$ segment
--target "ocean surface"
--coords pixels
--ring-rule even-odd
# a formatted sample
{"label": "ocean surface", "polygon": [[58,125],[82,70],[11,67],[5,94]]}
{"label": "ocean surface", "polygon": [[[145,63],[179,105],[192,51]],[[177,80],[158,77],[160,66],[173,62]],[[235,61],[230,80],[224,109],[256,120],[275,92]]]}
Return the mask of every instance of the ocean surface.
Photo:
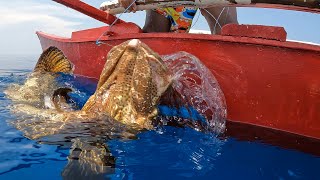
{"label": "ocean surface", "polygon": [[[53,137],[45,141],[31,140],[23,136],[23,133],[10,124],[18,119],[10,110],[12,102],[5,97],[4,90],[12,83],[22,83],[35,65],[38,55],[0,55],[1,66],[0,71],[0,179],[6,180],[13,179],[138,179],[267,179],[277,179],[281,180],[290,179],[320,179],[320,157],[293,150],[287,149],[258,142],[246,141],[241,141],[231,137],[227,138],[219,138],[215,135],[196,131],[190,128],[180,128],[167,126],[159,127],[153,131],[145,131],[140,133],[134,138],[130,139],[112,138],[89,144],[91,148],[96,146],[98,150],[106,150],[108,156],[102,158],[107,162],[106,168],[102,169],[89,159],[82,161],[72,156],[77,153],[77,148],[74,147],[78,140],[76,136],[72,135],[62,137]],[[85,84],[87,93],[92,93],[95,85],[93,80],[88,79]],[[77,85],[81,86],[77,79],[73,79]]]}

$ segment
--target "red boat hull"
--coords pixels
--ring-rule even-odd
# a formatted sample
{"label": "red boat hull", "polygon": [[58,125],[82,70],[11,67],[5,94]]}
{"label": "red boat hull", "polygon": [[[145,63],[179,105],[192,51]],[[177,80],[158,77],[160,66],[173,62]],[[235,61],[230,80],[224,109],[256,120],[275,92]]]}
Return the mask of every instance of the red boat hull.
{"label": "red boat hull", "polygon": [[247,37],[189,34],[151,33],[146,34],[132,24],[127,25],[130,32],[120,24],[113,32],[118,32],[111,37],[103,37],[101,46],[96,45],[97,38],[105,31],[107,27],[97,28],[73,33],[72,38],[61,38],[38,32],[43,51],[50,46],[55,46],[61,49],[65,54],[75,65],[75,73],[80,75],[98,78],[103,67],[108,52],[112,47],[132,38],[139,39],[148,45],[155,51],[162,55],[174,53],[178,51],[185,51],[196,56],[209,68],[217,79],[225,96],[227,104],[228,120],[232,122],[237,122],[275,129],[320,140],[320,46],[291,42],[285,42]]}

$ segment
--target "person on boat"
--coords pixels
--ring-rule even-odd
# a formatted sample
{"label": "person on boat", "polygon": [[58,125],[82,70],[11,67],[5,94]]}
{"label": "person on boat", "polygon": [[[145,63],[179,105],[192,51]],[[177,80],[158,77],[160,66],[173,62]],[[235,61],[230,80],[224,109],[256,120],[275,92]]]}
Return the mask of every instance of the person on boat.
{"label": "person on boat", "polygon": [[[143,29],[144,32],[169,32],[186,33],[190,30],[192,23],[194,17],[198,8],[190,7],[185,7],[181,6],[174,8],[162,8],[151,10],[146,10],[146,20]],[[234,23],[238,24],[237,16],[237,12],[235,7],[211,7],[213,8],[200,9],[201,13],[205,18],[210,28],[212,34],[220,34],[222,28],[225,24]],[[135,0],[118,0],[121,6],[125,8],[129,8],[130,11],[136,11],[136,4],[133,3]],[[129,7],[132,3],[134,4]]]}

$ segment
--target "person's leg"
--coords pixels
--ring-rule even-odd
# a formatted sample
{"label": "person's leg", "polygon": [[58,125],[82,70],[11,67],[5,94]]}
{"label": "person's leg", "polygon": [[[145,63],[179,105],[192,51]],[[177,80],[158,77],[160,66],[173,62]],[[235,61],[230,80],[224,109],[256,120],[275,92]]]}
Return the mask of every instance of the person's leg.
{"label": "person's leg", "polygon": [[146,19],[144,27],[143,26],[143,31],[147,33],[150,32],[168,32],[170,31],[171,23],[167,18],[160,14],[152,10],[146,10]]}
{"label": "person's leg", "polygon": [[[235,7],[212,7],[214,8],[201,9],[201,13],[205,18],[206,19],[209,26],[212,34],[220,34],[221,32],[221,27],[222,27],[226,24],[233,23],[238,24],[237,16],[237,12]],[[219,20],[217,24],[215,19]]]}

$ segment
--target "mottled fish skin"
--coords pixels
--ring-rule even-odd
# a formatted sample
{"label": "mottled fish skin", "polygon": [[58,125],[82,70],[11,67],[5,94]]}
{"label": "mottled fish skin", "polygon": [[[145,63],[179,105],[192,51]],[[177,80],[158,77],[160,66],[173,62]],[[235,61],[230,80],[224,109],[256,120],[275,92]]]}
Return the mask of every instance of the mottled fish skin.
{"label": "mottled fish skin", "polygon": [[105,112],[117,120],[125,124],[139,128],[152,129],[151,120],[158,114],[157,107],[156,107],[160,97],[171,84],[171,78],[165,65],[162,59],[145,44],[138,40],[134,39],[134,40],[127,41],[115,47],[109,52],[107,61],[99,80],[96,92],[92,95],[84,106],[82,111],[89,112]]}

